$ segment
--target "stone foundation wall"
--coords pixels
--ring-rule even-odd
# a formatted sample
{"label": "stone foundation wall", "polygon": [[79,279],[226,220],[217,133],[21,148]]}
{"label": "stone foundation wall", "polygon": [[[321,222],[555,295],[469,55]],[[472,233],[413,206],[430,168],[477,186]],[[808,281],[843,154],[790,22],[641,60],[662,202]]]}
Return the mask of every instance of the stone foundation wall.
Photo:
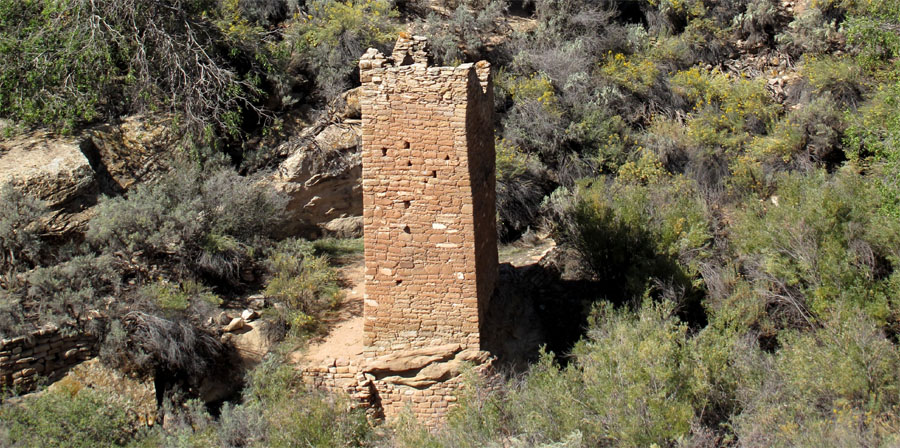
{"label": "stone foundation wall", "polygon": [[[384,419],[390,421],[407,411],[422,424],[433,427],[442,424],[448,411],[456,404],[460,392],[465,385],[464,377],[455,372],[453,376],[435,381],[417,381],[418,371],[405,371],[398,375],[393,372],[366,372],[371,369],[371,364],[345,359],[331,359],[317,366],[302,367],[299,372],[304,383],[313,388],[349,396],[354,407],[366,409],[369,416],[377,420]],[[493,375],[492,364],[489,360],[473,367],[475,372],[484,376]]]}
{"label": "stone foundation wall", "polygon": [[28,335],[0,340],[0,389],[13,390],[23,393],[33,391],[38,384],[38,378],[47,378],[52,382],[62,377],[74,366],[97,355],[99,350],[99,344],[96,336],[84,333],[68,334],[68,332],[55,327],[49,327],[34,332]]}
{"label": "stone foundation wall", "polygon": [[367,377],[355,363],[342,359],[331,359],[318,366],[311,366],[300,368],[300,374],[303,382],[311,387],[336,393],[346,393],[352,400],[355,407],[362,407],[368,409],[374,408],[374,401],[377,395],[373,388],[372,377]]}

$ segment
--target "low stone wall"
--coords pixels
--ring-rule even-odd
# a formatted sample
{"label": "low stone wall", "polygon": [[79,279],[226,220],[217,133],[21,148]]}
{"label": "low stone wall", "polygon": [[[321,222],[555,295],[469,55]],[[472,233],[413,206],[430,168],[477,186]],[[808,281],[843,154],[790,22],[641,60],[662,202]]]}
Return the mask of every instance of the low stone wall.
{"label": "low stone wall", "polygon": [[430,426],[437,425],[444,421],[447,413],[457,400],[458,393],[462,386],[462,377],[456,377],[444,382],[436,383],[425,388],[417,388],[380,381],[375,382],[381,407],[386,418],[391,419],[397,416],[407,408],[421,422]]}
{"label": "low stone wall", "polygon": [[330,359],[319,365],[299,368],[301,377],[304,383],[313,388],[336,393],[346,393],[352,400],[355,407],[360,407],[371,410],[371,414],[380,417],[374,408],[375,401],[377,394],[373,383],[374,377],[365,375],[355,363],[342,359]]}
{"label": "low stone wall", "polygon": [[13,338],[0,340],[0,390],[14,390],[21,393],[30,392],[38,385],[38,379],[44,377],[52,382],[62,377],[74,366],[97,355],[99,350],[99,344],[96,336],[84,333],[67,334],[67,332],[55,327],[47,327],[26,335]]}
{"label": "low stone wall", "polygon": [[[464,382],[460,369],[463,362],[474,366],[475,372],[483,376],[491,375],[493,362],[488,353],[479,351],[459,351],[441,354],[439,350],[424,354],[421,350],[407,355],[363,360],[329,359],[315,365],[308,365],[298,368],[302,380],[311,387],[336,393],[345,393],[350,397],[355,407],[366,409],[371,418],[391,420],[409,411],[419,422],[428,426],[436,426],[444,422],[447,413],[456,403]],[[432,376],[424,372],[438,372]]]}

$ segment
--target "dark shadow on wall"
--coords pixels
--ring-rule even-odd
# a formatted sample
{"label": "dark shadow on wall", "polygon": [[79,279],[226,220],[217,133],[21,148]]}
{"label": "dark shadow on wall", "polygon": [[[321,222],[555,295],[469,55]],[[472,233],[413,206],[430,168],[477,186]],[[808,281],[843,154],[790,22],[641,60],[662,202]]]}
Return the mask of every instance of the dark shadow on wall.
{"label": "dark shadow on wall", "polygon": [[588,280],[565,280],[554,266],[542,262],[521,267],[505,264],[500,265],[498,285],[485,316],[482,337],[482,348],[496,355],[501,366],[517,372],[523,371],[538,358],[541,346],[554,353],[561,363],[565,364],[568,354],[585,332],[592,305],[598,300],[599,282]]}

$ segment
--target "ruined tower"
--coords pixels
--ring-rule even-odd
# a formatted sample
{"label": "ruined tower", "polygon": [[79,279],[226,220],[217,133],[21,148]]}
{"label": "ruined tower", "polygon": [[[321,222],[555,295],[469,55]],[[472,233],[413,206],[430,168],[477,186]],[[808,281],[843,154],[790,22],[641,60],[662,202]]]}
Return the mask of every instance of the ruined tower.
{"label": "ruined tower", "polygon": [[367,358],[392,352],[458,344],[461,350],[480,350],[480,325],[497,278],[497,265],[495,191],[495,155],[492,120],[493,102],[489,63],[483,62],[452,67],[431,67],[424,37],[400,37],[390,58],[371,48],[360,60],[362,131],[365,262],[364,339]]}
{"label": "ruined tower", "polygon": [[322,359],[311,356],[301,370],[303,381],[315,387],[345,392],[374,417],[394,418],[408,409],[424,424],[439,424],[456,400],[464,383],[463,366],[472,364],[474,372],[485,377],[492,374],[493,357],[480,347],[484,316],[498,276],[495,213],[495,159],[492,120],[493,103],[489,64],[483,62],[452,67],[430,67],[425,38],[401,36],[389,58],[371,48],[360,60],[362,131],[365,285],[361,345],[349,344],[353,353],[330,352]]}

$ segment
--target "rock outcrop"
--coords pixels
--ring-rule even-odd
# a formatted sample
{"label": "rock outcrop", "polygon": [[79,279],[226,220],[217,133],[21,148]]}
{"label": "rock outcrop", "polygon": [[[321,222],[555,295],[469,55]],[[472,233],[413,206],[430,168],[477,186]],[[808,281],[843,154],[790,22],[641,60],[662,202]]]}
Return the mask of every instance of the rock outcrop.
{"label": "rock outcrop", "polygon": [[351,217],[334,219],[320,226],[325,236],[340,238],[359,238],[363,236],[363,218],[360,216],[353,216]]}
{"label": "rock outcrop", "polygon": [[90,208],[97,203],[100,194],[112,195],[121,194],[136,183],[144,181],[167,168],[164,161],[168,160],[177,138],[171,131],[169,119],[138,116],[127,118],[120,124],[96,127],[74,137],[59,136],[43,131],[37,131],[0,141],[0,184],[10,183],[30,195],[46,202],[53,213],[46,218],[50,232],[62,234],[82,230],[92,214]]}
{"label": "rock outcrop", "polygon": [[86,143],[83,138],[59,138],[45,132],[34,133],[0,142],[0,184],[10,183],[25,193],[46,202],[53,212],[47,219],[50,229],[61,232],[80,227],[85,223],[88,217],[85,210],[95,202],[95,198],[99,190],[94,172],[90,162],[83,152]]}
{"label": "rock outcrop", "polygon": [[274,188],[288,196],[289,200],[285,216],[285,222],[280,230],[283,236],[318,236],[324,233],[323,228],[333,220],[362,215],[361,170],[362,172],[360,149],[361,135],[358,123],[346,122],[327,126],[306,144],[299,147],[282,163],[269,180]]}
{"label": "rock outcrop", "polygon": [[0,142],[0,182],[10,182],[28,194],[47,202],[50,207],[61,207],[81,196],[93,193],[96,187],[94,174],[88,159],[83,153],[82,148],[85,143],[83,139],[75,138],[55,138],[44,131]]}
{"label": "rock outcrop", "polygon": [[[457,377],[461,374],[464,363],[469,363],[474,366],[482,366],[490,360],[492,355],[488,352],[475,349],[468,349],[461,351],[453,351],[437,360],[437,356],[427,357],[412,353],[404,355],[404,351],[389,355],[395,358],[395,364],[398,359],[406,362],[399,365],[400,369],[387,371],[381,370],[372,370],[372,363],[365,367],[364,371],[369,368],[369,373],[374,374],[375,378],[386,383],[407,386],[420,389]],[[460,349],[457,344],[456,350]]]}
{"label": "rock outcrop", "polygon": [[[52,232],[62,234],[72,231],[82,231],[92,215],[91,207],[96,204],[101,195],[120,195],[137,184],[148,181],[171,168],[172,153],[178,146],[180,135],[173,131],[172,117],[139,115],[125,118],[118,124],[93,127],[75,136],[59,136],[43,131],[19,135],[0,142],[0,184],[10,182],[30,195],[46,201],[54,213],[46,218]],[[274,150],[285,158],[266,182],[275,189],[287,195],[289,199],[280,236],[321,236],[356,237],[361,235],[361,224],[358,220],[362,213],[359,90],[353,89],[343,94],[320,120]]]}
{"label": "rock outcrop", "polygon": [[95,159],[94,166],[100,175],[98,179],[102,184],[104,192],[119,193],[128,189],[137,183],[151,179],[155,175],[167,170],[173,148],[177,145],[179,137],[172,129],[172,117],[140,116],[133,116],[124,119],[121,124],[101,126],[87,131],[86,136],[90,146],[86,147],[89,156]]}

